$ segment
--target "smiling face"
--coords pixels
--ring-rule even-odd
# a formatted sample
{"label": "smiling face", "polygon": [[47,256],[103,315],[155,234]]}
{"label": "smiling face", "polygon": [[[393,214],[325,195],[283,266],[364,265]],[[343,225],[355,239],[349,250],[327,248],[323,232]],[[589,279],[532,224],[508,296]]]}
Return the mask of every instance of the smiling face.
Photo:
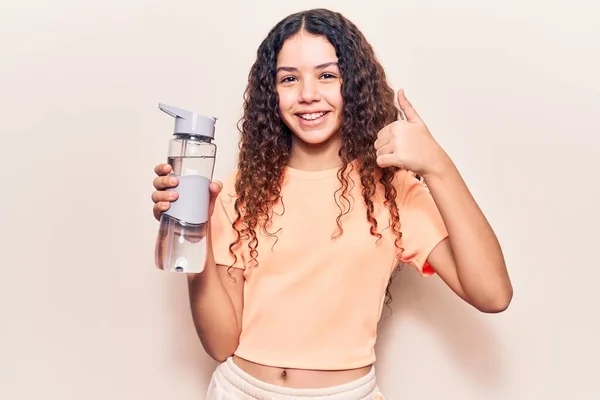
{"label": "smiling face", "polygon": [[294,135],[295,139],[309,145],[320,145],[339,139],[343,107],[341,88],[342,81],[340,71],[337,64],[337,56],[334,48],[326,38],[309,34],[303,30],[285,41],[277,57],[276,87],[279,99],[279,111],[282,119]]}

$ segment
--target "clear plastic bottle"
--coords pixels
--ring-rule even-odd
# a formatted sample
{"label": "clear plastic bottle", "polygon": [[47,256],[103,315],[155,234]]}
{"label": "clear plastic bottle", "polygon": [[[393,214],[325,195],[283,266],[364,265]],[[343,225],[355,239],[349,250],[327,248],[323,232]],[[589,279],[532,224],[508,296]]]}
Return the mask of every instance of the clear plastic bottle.
{"label": "clear plastic bottle", "polygon": [[171,106],[159,104],[160,109],[175,118],[174,135],[169,144],[168,161],[173,170],[171,176],[178,176],[179,182],[176,188],[168,189],[177,191],[179,195],[178,199],[172,202],[170,209],[162,213],[155,249],[155,264],[161,270],[185,273],[199,273],[204,270],[207,251],[207,233],[209,213],[209,185],[212,180],[216,150],[216,146],[213,142],[216,118],[203,116],[192,112]]}

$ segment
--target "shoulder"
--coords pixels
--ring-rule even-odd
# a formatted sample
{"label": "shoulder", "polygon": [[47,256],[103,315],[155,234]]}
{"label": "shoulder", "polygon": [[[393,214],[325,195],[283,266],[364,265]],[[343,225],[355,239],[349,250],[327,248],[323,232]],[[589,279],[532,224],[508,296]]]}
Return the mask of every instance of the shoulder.
{"label": "shoulder", "polygon": [[431,197],[431,193],[425,182],[425,180],[414,172],[403,169],[396,172],[394,176],[394,186],[396,189],[396,203],[400,208],[404,208],[410,203],[415,201],[418,199]]}
{"label": "shoulder", "polygon": [[394,185],[397,191],[397,197],[403,204],[409,198],[415,195],[415,194],[424,192],[428,194],[429,190],[424,181],[419,175],[412,171],[401,169],[396,172],[394,178]]}

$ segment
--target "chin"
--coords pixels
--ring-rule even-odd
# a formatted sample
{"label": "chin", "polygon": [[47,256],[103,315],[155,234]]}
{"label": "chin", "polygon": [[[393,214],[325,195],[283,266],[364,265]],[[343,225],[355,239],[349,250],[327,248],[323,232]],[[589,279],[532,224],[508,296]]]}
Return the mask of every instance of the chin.
{"label": "chin", "polygon": [[316,146],[328,143],[335,139],[338,135],[333,131],[317,132],[309,132],[298,130],[293,130],[293,133],[296,138],[302,142],[309,145]]}
{"label": "chin", "polygon": [[325,133],[309,133],[304,132],[295,135],[303,142],[312,145],[317,145],[329,142],[330,140],[334,138],[335,134],[329,132]]}

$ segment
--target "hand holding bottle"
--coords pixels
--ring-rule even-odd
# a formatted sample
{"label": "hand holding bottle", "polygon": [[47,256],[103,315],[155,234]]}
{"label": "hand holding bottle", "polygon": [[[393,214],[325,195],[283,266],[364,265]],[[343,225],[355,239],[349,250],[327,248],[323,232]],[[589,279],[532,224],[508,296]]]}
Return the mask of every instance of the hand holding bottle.
{"label": "hand holding bottle", "polygon": [[[176,190],[165,190],[176,188],[179,181],[177,176],[167,176],[172,173],[172,167],[166,163],[161,163],[156,166],[154,170],[157,176],[153,181],[153,185],[156,190],[153,192],[151,197],[154,204],[153,209],[153,213],[156,220],[160,220],[161,214],[170,208],[171,202],[176,200],[178,198],[178,194]],[[212,181],[209,187],[210,188],[209,217],[213,213],[215,201],[222,188],[222,183],[218,181]]]}

